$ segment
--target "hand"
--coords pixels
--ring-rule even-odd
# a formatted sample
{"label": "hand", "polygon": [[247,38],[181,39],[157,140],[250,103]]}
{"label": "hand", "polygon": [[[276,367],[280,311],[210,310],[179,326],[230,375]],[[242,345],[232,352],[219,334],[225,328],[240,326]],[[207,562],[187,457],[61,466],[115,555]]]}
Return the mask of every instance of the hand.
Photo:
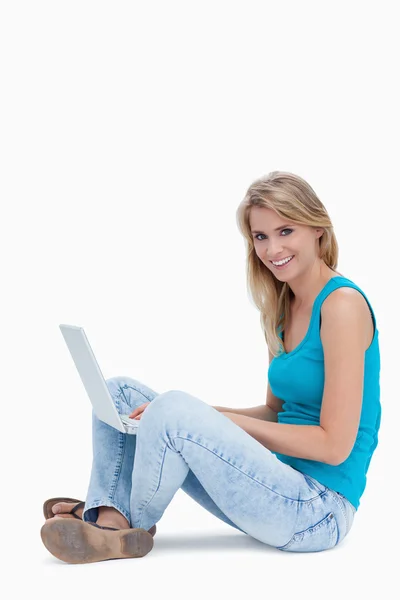
{"label": "hand", "polygon": [[133,418],[139,420],[141,419],[141,416],[144,411],[146,408],[150,403],[151,402],[146,402],[148,403],[145,403],[135,409],[134,409],[132,413],[128,415],[130,417],[128,418]]}

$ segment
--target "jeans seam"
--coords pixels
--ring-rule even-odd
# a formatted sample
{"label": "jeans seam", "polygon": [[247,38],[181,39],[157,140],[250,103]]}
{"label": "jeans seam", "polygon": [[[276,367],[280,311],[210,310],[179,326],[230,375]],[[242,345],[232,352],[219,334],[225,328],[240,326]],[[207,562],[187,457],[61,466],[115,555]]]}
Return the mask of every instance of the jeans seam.
{"label": "jeans seam", "polygon": [[230,462],[230,461],[222,457],[216,452],[208,448],[202,444],[192,439],[183,436],[178,434],[179,435],[171,436],[172,437],[182,439],[196,444],[200,446],[206,450],[212,453],[220,459],[234,468],[244,475],[248,477],[269,491],[274,493],[276,495],[287,500],[293,501],[299,504],[306,504],[318,499],[326,493],[326,491],[321,492],[319,495],[313,498],[309,499],[290,498],[270,488]]}
{"label": "jeans seam", "polygon": [[137,527],[140,528],[141,526],[143,516],[143,512],[145,511],[152,501],[154,497],[160,486],[160,484],[162,476],[162,472],[165,460],[165,457],[168,443],[165,443],[164,448],[161,459],[160,465],[158,482],[157,483],[156,488],[152,494],[151,498],[147,501],[145,505],[140,509],[140,517],[139,522]]}
{"label": "jeans seam", "polygon": [[342,513],[345,519],[346,527],[346,533],[347,535],[348,527],[348,521],[346,511],[339,499],[337,498],[336,493],[335,491],[328,488],[330,493],[331,493],[331,498],[333,498],[335,502],[338,506]]}
{"label": "jeans seam", "polygon": [[[323,484],[322,484],[317,480],[306,474],[302,472],[301,472],[303,475],[309,487],[313,486],[315,489],[316,487],[319,492],[319,494],[310,499],[309,502],[310,502],[318,498],[321,498],[321,496],[326,495],[328,488]],[[325,488],[323,490],[319,490],[316,484],[320,485],[321,485]],[[313,479],[317,483],[315,484],[311,479]]]}
{"label": "jeans seam", "polygon": [[[129,405],[129,403],[125,395],[124,390],[125,389],[131,389],[142,395],[147,401],[151,402],[152,400],[152,398],[148,397],[142,390],[138,389],[133,386],[126,384],[122,385],[124,386],[120,386],[120,391],[124,397],[125,400],[128,405]],[[119,396],[121,395],[120,393]]]}
{"label": "jeans seam", "polygon": [[[110,487],[110,491],[108,496],[110,500],[114,502],[114,496],[121,472],[121,468],[124,454],[125,450],[125,446],[126,434],[118,431],[118,453],[116,459],[116,464],[113,476]],[[120,400],[121,394],[119,394],[115,397],[116,407],[119,414],[120,412]]]}
{"label": "jeans seam", "polygon": [[[306,500],[300,500],[297,498],[289,498],[271,489],[267,486],[243,471],[234,465],[229,461],[220,456],[219,454],[211,450],[205,446],[194,440],[181,435],[170,435],[170,439],[180,439],[194,443],[218,457],[218,458],[237,470],[241,473],[271,492],[289,501],[296,502],[298,506],[303,503],[309,503],[318,498],[326,494],[326,490],[315,498]],[[162,472],[168,443],[165,442],[159,470],[159,477],[156,488],[151,497],[144,506],[140,509],[141,515],[137,527],[141,528],[143,513],[148,507],[154,498],[155,495],[160,486],[162,476]]]}

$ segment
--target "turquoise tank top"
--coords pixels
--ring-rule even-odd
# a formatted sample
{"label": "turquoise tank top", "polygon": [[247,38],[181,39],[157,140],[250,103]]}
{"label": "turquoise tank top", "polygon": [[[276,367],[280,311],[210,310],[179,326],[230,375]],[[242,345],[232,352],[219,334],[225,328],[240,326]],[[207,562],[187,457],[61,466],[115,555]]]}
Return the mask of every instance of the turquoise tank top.
{"label": "turquoise tank top", "polygon": [[[268,368],[268,380],[273,394],[283,401],[282,412],[278,412],[278,422],[290,424],[319,425],[324,383],[324,361],[323,348],[320,336],[321,317],[320,313],[322,303],[330,293],[341,287],[352,287],[359,291],[364,297],[368,304],[374,324],[374,337],[365,354],[365,364],[362,408],[358,433],[353,449],[349,456],[343,463],[334,466],[318,461],[293,457],[273,452],[281,461],[314,478],[324,485],[346,497],[357,510],[366,485],[366,476],[373,453],[377,445],[381,416],[380,393],[380,365],[379,334],[373,310],[364,292],[350,280],[342,276],[335,276],[327,282],[314,301],[308,331],[298,346],[292,351],[273,358]],[[282,340],[281,326],[277,332]]]}

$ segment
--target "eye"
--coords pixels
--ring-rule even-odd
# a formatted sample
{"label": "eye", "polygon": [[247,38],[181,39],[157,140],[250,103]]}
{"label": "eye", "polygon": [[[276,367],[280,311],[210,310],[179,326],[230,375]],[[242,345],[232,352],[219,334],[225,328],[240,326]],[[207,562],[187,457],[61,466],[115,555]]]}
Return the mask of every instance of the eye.
{"label": "eye", "polygon": [[[281,234],[284,231],[289,231],[291,233],[293,230],[289,228],[288,228],[281,230]],[[259,240],[258,236],[260,235],[264,235],[265,234],[258,234],[254,237],[259,241],[263,241],[264,240]],[[286,236],[287,235],[283,236],[286,237]],[[290,235],[289,233],[288,235]],[[267,236],[263,236],[265,237]]]}

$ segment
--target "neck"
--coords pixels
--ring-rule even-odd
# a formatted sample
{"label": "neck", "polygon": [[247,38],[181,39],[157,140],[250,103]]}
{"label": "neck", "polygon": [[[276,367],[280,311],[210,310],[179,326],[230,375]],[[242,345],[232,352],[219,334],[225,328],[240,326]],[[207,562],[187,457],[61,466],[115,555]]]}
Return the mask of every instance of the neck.
{"label": "neck", "polygon": [[338,274],[325,264],[322,260],[315,261],[309,270],[299,275],[295,280],[288,282],[288,284],[293,293],[292,306],[296,309],[307,310],[312,306],[315,299],[318,294],[325,285],[329,279],[330,279]]}

